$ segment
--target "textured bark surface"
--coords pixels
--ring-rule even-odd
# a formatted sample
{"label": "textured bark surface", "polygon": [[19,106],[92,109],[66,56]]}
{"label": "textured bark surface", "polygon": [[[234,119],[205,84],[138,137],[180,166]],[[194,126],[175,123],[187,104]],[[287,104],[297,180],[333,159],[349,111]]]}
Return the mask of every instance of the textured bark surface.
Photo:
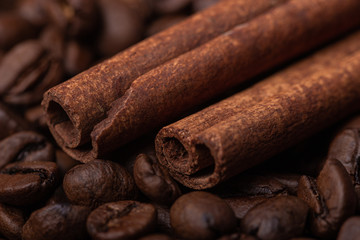
{"label": "textured bark surface", "polygon": [[167,167],[174,178],[189,187],[197,189],[209,188],[228,178],[253,166],[324,128],[359,109],[358,102],[360,98],[360,31],[342,41],[321,51],[314,55],[264,80],[248,89],[164,128],[159,133],[156,139],[156,150],[160,163]]}
{"label": "textured bark surface", "polygon": [[[232,87],[272,67],[309,50],[359,25],[360,21],[359,11],[360,5],[359,0],[307,0],[299,1],[291,0],[279,5],[250,19],[242,18],[245,22],[205,43],[190,51],[186,50],[182,54],[163,64],[156,57],[159,52],[173,52],[172,48],[165,46],[163,42],[155,38],[150,38],[117,56],[76,77],[71,81],[49,91],[45,98],[44,104],[47,111],[51,131],[64,150],[73,157],[82,161],[86,161],[103,155],[136,138],[145,132],[160,126],[178,117],[187,110],[206,101]],[[153,49],[150,59],[158,64],[148,65],[144,58],[149,58],[148,48]],[[91,130],[91,146],[78,147],[80,143],[86,142]],[[181,38],[174,34],[171,42],[178,42]],[[167,31],[155,36],[166,35]],[[147,41],[146,50],[142,48]],[[182,31],[181,36],[187,36]],[[174,48],[179,48],[175,43]],[[77,80],[76,84],[70,84]],[[174,31],[176,27],[169,30]]]}
{"label": "textured bark surface", "polygon": [[90,140],[90,134],[95,124],[104,119],[113,101],[122,96],[129,87],[133,80],[155,67],[200,45],[229,30],[235,26],[248,20],[288,0],[255,0],[250,2],[245,0],[224,0],[219,4],[191,17],[182,23],[143,41],[88,70],[76,76],[68,81],[53,88],[44,95],[44,103],[48,116],[50,130],[60,145],[72,148],[77,147]]}

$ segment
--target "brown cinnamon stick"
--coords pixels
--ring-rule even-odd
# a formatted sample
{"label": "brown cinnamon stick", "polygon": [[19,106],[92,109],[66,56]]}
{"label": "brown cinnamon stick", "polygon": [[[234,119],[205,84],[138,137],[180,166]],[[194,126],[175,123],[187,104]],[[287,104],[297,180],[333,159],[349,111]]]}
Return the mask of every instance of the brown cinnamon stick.
{"label": "brown cinnamon stick", "polygon": [[164,128],[158,134],[156,138],[156,151],[160,163],[167,167],[174,178],[190,188],[201,189],[212,187],[228,178],[245,170],[276,154],[359,109],[360,91],[360,32],[357,33],[342,41],[321,51],[313,56],[259,83],[248,89]]}
{"label": "brown cinnamon stick", "polygon": [[44,104],[48,115],[49,127],[58,143],[69,148],[74,148],[90,141],[90,134],[95,124],[104,119],[113,101],[122,96],[134,79],[155,67],[208,41],[238,24],[245,22],[250,19],[288,0],[256,0],[252,1],[240,0],[224,0],[214,6],[161,33],[149,38],[94,67],[78,75],[66,82],[50,90],[44,97]]}
{"label": "brown cinnamon stick", "polygon": [[[356,0],[306,0],[300,1],[290,0],[261,14],[204,44],[173,59],[145,73],[134,80],[122,96],[113,102],[106,118],[96,125],[91,133],[91,147],[86,149],[76,148],[72,137],[68,139],[68,144],[60,144],[67,153],[77,159],[84,161],[104,155],[136,137],[177,117],[185,111],[246,80],[255,75],[291,58],[359,25],[360,19],[358,12],[360,8],[360,2]],[[62,123],[68,126],[69,122],[62,122],[67,118],[53,113],[58,109],[54,103],[54,90],[49,104],[49,97],[45,95],[45,103],[50,121],[56,131],[52,131],[54,135],[75,129],[69,127],[61,128]],[[65,92],[57,91],[58,96],[63,96]],[[69,106],[62,106],[66,112]],[[104,68],[109,65],[101,64]],[[91,77],[86,74],[82,77]]]}

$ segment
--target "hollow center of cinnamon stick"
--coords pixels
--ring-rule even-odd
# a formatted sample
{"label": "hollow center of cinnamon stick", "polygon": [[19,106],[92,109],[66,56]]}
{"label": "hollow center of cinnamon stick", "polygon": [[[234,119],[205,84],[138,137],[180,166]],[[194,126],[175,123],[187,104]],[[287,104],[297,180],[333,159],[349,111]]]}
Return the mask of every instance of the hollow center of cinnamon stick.
{"label": "hollow center of cinnamon stick", "polygon": [[51,124],[59,137],[62,138],[65,143],[73,143],[77,138],[79,134],[79,133],[70,119],[68,115],[65,111],[59,104],[54,101],[50,101],[52,102],[49,102],[49,106],[47,112]]}
{"label": "hollow center of cinnamon stick", "polygon": [[165,138],[164,140],[163,149],[163,153],[165,157],[174,167],[175,168],[181,169],[188,165],[188,160],[189,156],[188,152],[178,139],[174,138]]}

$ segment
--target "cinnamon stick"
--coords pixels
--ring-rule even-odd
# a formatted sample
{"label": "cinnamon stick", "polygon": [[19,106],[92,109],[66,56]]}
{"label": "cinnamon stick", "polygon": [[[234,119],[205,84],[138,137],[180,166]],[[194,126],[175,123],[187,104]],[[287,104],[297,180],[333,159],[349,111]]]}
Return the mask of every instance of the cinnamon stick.
{"label": "cinnamon stick", "polygon": [[51,89],[44,97],[44,103],[48,117],[49,127],[59,145],[74,149],[90,141],[90,133],[95,125],[106,117],[106,113],[110,108],[113,101],[122,96],[129,87],[133,80],[155,67],[204,43],[240,24],[288,0],[255,0],[251,1],[241,0],[224,0],[208,9],[165,31],[145,40],[105,61],[98,65]]}
{"label": "cinnamon stick", "polygon": [[[65,151],[73,157],[82,161],[102,156],[123,144],[138,137],[145,132],[160,126],[177,117],[183,112],[256,75],[289,59],[313,48],[359,25],[360,19],[358,12],[360,8],[360,2],[356,0],[306,0],[300,1],[290,0],[257,16],[204,44],[144,73],[131,83],[122,89],[127,89],[123,95],[114,101],[105,119],[95,125],[91,133],[91,148],[81,148],[74,145],[73,137],[65,136],[68,140],[66,145],[58,141]],[[69,125],[69,121],[64,121],[64,117],[54,113],[60,108],[54,105],[55,94],[62,96],[67,93],[58,91],[51,91],[53,97],[45,96],[45,105],[54,137],[74,129],[70,127],[58,128],[63,124]],[[63,109],[68,113],[76,110],[62,105]],[[89,78],[91,74],[84,74],[83,78]],[[98,66],[105,68],[110,65],[102,64]]]}
{"label": "cinnamon stick", "polygon": [[259,163],[356,111],[360,109],[358,102],[360,98],[360,31],[346,39],[317,53],[311,57],[286,69],[247,89],[201,111],[163,128],[156,137],[156,149],[158,158],[161,164],[168,168],[172,176],[186,186],[196,189],[203,189],[212,187],[225,180]]}

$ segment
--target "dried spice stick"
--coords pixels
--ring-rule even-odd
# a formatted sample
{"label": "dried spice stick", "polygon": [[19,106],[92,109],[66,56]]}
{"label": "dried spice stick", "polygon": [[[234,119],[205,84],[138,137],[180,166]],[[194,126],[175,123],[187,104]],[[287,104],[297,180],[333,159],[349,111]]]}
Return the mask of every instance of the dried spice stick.
{"label": "dried spice stick", "polygon": [[315,55],[255,85],[248,89],[164,128],[158,134],[156,138],[156,150],[160,163],[167,167],[174,178],[189,187],[197,189],[202,189],[212,187],[228,178],[253,166],[324,128],[359,109],[360,91],[360,31],[352,36],[335,45],[321,51]]}
{"label": "dried spice stick", "polygon": [[[91,134],[91,149],[74,148],[67,146],[62,148],[75,158],[84,161],[104,155],[136,137],[177,117],[185,111],[246,80],[255,75],[316,46],[360,24],[360,17],[358,13],[360,7],[360,2],[355,0],[308,0],[300,1],[292,0],[278,6],[242,24],[204,44],[157,67],[142,75],[133,81],[122,97],[113,102],[106,118],[95,126]],[[55,117],[52,121],[63,120]]]}
{"label": "dried spice stick", "polygon": [[250,19],[275,6],[288,0],[256,0],[252,1],[240,0],[224,0],[212,7],[161,33],[149,38],[94,67],[80,74],[60,85],[50,90],[44,97],[44,103],[48,116],[50,130],[59,144],[71,148],[75,148],[90,140],[90,134],[95,124],[106,118],[106,113],[110,108],[113,101],[122,96],[129,87],[132,81],[141,75],[155,67],[208,41],[238,24],[245,22]]}

